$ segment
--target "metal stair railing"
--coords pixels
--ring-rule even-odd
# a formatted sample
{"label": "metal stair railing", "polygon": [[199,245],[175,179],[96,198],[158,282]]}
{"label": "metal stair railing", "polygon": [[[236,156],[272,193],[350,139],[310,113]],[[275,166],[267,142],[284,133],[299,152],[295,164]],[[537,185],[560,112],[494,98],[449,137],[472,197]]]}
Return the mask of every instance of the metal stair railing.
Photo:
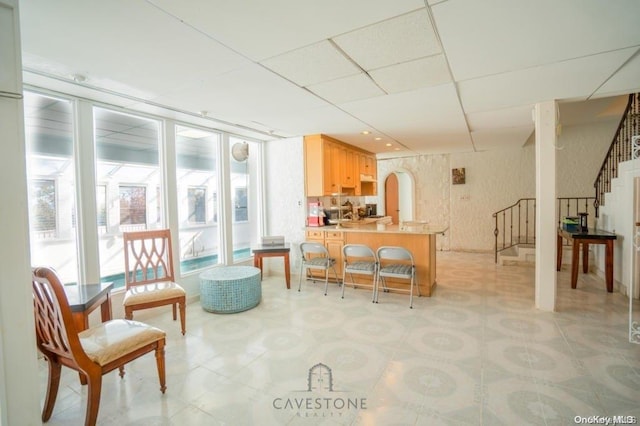
{"label": "metal stair railing", "polygon": [[[525,244],[535,246],[536,226],[535,222],[536,212],[536,198],[521,198],[513,204],[494,213],[495,224],[494,233],[495,240],[494,253],[495,262],[497,263],[499,253],[512,247]],[[580,213],[584,212],[588,213],[588,222],[590,227],[594,227],[597,207],[595,197],[557,197],[556,220],[559,228],[563,218],[567,216],[576,216]]]}
{"label": "metal stair railing", "polygon": [[617,130],[594,183],[596,198],[596,218],[598,215],[598,207],[604,204],[604,194],[610,192],[612,180],[618,176],[618,165],[622,162],[631,160],[633,155],[633,136],[640,135],[640,93],[629,94],[627,106],[619,124]]}

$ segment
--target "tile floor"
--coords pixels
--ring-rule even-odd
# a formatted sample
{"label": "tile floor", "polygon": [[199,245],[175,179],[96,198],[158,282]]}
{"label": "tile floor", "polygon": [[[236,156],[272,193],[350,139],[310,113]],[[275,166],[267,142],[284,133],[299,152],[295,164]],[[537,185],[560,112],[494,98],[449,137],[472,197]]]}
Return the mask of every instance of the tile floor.
{"label": "tile floor", "polygon": [[[492,255],[438,252],[438,286],[433,298],[415,298],[413,311],[409,309],[407,294],[381,294],[379,305],[371,304],[369,290],[347,288],[344,301],[336,285],[330,285],[328,297],[323,296],[323,284],[304,283],[302,291],[286,290],[282,277],[270,277],[263,282],[263,300],[257,308],[239,314],[219,315],[204,312],[197,302],[187,307],[187,336],[180,336],[178,323],[172,323],[170,311],[146,321],[167,331],[167,393],[160,393],[152,354],[130,364],[122,381],[114,371],[104,378],[99,420],[100,425],[549,425],[574,424],[574,417],[627,415],[640,418],[640,346],[627,343],[628,300],[618,293],[606,294],[603,281],[594,274],[581,275],[576,291],[570,289],[568,267],[559,274],[557,313],[538,312],[534,307],[534,269],[530,266],[495,266]],[[86,392],[79,384],[76,374],[65,370],[51,425],[83,424]],[[41,372],[43,395],[47,373],[44,364]]]}

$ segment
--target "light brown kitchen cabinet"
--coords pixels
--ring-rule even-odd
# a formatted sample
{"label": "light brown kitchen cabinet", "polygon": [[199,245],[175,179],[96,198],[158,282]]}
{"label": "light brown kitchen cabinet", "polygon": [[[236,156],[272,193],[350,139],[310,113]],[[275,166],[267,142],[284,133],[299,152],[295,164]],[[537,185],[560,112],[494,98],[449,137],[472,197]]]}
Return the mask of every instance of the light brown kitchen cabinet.
{"label": "light brown kitchen cabinet", "polygon": [[[344,245],[344,233],[341,231],[325,231],[325,245],[329,253],[329,256],[335,259],[335,268],[339,279],[342,279],[343,263],[342,249]],[[331,272],[330,275],[331,278]]]}
{"label": "light brown kitchen cabinet", "polygon": [[338,193],[343,193],[349,195],[377,195],[377,189],[371,177],[364,185],[361,181],[361,175],[375,176],[376,161],[374,154],[359,149],[324,135],[318,134],[305,136],[304,141],[305,181],[306,196],[311,197],[328,196]]}
{"label": "light brown kitchen cabinet", "polygon": [[343,156],[340,163],[342,174],[341,178],[342,183],[342,187],[345,188],[352,189],[356,187],[356,179],[355,160],[356,152],[350,149],[344,148],[343,147],[341,155]]}
{"label": "light brown kitchen cabinet", "polygon": [[[329,252],[329,256],[336,260],[335,268],[338,279],[342,280],[342,248],[344,244],[344,233],[340,231],[336,231],[306,230],[306,241],[319,243],[325,246]],[[315,279],[319,279],[324,280],[325,276],[322,270],[309,269],[307,274]],[[329,280],[333,281],[337,280],[330,268],[329,273]]]}

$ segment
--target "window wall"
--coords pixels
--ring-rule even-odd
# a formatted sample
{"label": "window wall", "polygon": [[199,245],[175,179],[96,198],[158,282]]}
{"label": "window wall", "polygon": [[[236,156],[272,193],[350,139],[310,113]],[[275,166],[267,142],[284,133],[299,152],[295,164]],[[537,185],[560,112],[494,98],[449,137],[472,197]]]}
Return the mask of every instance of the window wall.
{"label": "window wall", "polygon": [[96,209],[98,214],[96,220],[99,231],[99,252],[101,281],[114,281],[117,287],[124,285],[124,262],[122,232],[158,229],[163,227],[163,212],[161,200],[163,190],[161,186],[160,151],[160,121],[122,113],[99,107],[93,107],[96,161]]}
{"label": "window wall", "polygon": [[176,167],[179,223],[180,257],[181,274],[219,264],[220,260],[220,237],[218,195],[220,191],[219,165],[220,135],[210,131],[179,125],[176,129]]}
{"label": "window wall", "polygon": [[[179,259],[181,276],[223,263],[228,264],[249,259],[251,243],[259,240],[260,211],[256,199],[260,153],[259,142],[242,139],[216,130],[154,116],[148,116],[62,96],[25,91],[25,116],[29,186],[29,212],[33,263],[54,266],[65,283],[79,282],[80,270],[103,281],[115,282],[116,288],[124,286],[124,262],[122,232],[166,228],[178,230],[175,258]],[[232,145],[249,146],[253,155],[246,158],[234,156]],[[81,170],[84,176],[82,192],[77,189],[76,179]],[[95,162],[86,167],[87,151],[93,151]],[[232,153],[227,165],[221,166],[222,153]],[[83,153],[85,161],[81,164],[73,155],[77,152]],[[81,243],[83,249],[96,255],[79,256]],[[165,200],[176,200],[178,206],[168,206]],[[75,132],[82,136],[78,142],[73,141]],[[175,176],[175,181],[168,181],[164,176]],[[172,136],[165,141],[165,130]],[[86,184],[96,190],[87,192]],[[176,145],[167,150],[166,143]],[[79,222],[78,211],[84,215]]]}
{"label": "window wall", "polygon": [[28,92],[24,92],[26,150],[28,177],[28,186],[31,260],[33,266],[44,265],[54,267],[64,284],[77,282],[79,274],[78,263],[78,250],[76,220],[76,188],[75,173],[73,104],[69,100]]}

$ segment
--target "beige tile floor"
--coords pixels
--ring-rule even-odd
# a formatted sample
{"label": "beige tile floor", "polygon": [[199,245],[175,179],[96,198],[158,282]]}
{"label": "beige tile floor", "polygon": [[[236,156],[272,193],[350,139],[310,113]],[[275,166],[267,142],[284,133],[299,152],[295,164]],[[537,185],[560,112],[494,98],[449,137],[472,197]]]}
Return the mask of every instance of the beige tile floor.
{"label": "beige tile floor", "polygon": [[[559,274],[557,313],[539,312],[534,307],[534,269],[530,266],[495,266],[492,255],[449,252],[438,252],[438,286],[433,298],[414,298],[414,309],[408,309],[408,295],[381,293],[379,304],[371,304],[369,290],[348,288],[342,300],[337,285],[330,285],[328,297],[323,296],[322,284],[305,283],[301,292],[285,289],[283,277],[269,277],[263,283],[263,300],[257,308],[239,314],[219,315],[203,312],[198,302],[188,305],[186,335],[181,337],[178,324],[171,321],[170,310],[146,321],[167,331],[167,393],[160,393],[152,354],[130,364],[123,380],[114,372],[104,377],[99,425],[551,425],[574,424],[575,416],[640,416],[640,346],[627,343],[628,300],[618,293],[607,294],[602,280],[594,274],[580,275],[577,290],[570,290],[568,267]],[[83,424],[86,395],[75,374],[66,369],[50,426]],[[333,389],[308,391],[311,382]],[[43,395],[47,375],[43,364],[41,374]]]}

